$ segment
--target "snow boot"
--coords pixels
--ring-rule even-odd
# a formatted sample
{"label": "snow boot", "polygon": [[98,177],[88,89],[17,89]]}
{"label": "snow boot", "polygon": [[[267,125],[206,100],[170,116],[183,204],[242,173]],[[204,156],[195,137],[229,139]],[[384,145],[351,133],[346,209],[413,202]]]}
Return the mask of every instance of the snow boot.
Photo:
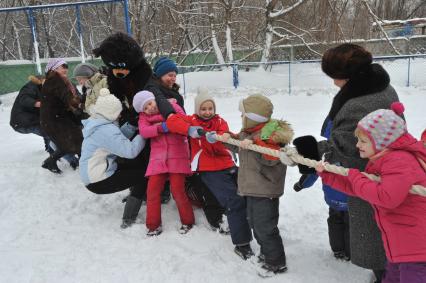
{"label": "snow boot", "polygon": [[190,230],[193,228],[193,225],[182,225],[179,229],[179,233],[182,234],[187,234],[189,231]]}
{"label": "snow boot", "polygon": [[50,171],[57,174],[61,174],[62,172],[58,167],[56,161],[57,160],[51,157],[48,157],[47,159],[43,161],[42,166],[42,168],[48,169]]}
{"label": "snow boot", "polygon": [[160,226],[153,230],[148,230],[147,234],[146,234],[148,237],[157,236],[161,234],[162,232],[162,227],[160,224]]}
{"label": "snow boot", "polygon": [[258,274],[259,276],[264,278],[271,277],[277,274],[283,273],[287,271],[287,267],[285,263],[283,264],[276,265],[272,265],[265,263],[264,263],[258,271]]}
{"label": "snow boot", "polygon": [[246,260],[250,258],[250,257],[254,255],[254,254],[251,248],[250,244],[245,244],[241,245],[236,245],[234,249],[234,252],[244,260]]}
{"label": "snow boot", "polygon": [[123,229],[125,229],[129,227],[134,223],[135,223],[136,219],[142,204],[142,200],[139,199],[133,196],[129,195],[127,198],[124,210],[121,227]]}

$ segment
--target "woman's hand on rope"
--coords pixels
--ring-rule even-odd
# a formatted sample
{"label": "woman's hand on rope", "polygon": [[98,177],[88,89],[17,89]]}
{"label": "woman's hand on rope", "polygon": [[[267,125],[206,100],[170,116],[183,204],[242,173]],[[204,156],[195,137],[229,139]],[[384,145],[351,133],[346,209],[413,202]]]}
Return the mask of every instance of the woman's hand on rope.
{"label": "woman's hand on rope", "polygon": [[326,163],[327,165],[328,163],[324,161],[319,161],[315,167],[315,170],[319,173],[321,173],[327,170],[325,168]]}

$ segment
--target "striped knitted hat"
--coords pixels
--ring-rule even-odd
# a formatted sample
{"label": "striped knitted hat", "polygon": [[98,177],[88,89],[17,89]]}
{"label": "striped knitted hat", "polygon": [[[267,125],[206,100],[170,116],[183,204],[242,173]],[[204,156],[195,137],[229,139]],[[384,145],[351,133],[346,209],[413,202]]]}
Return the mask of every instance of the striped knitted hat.
{"label": "striped knitted hat", "polygon": [[371,140],[376,151],[377,152],[381,151],[387,147],[395,141],[400,137],[407,132],[406,124],[400,115],[404,112],[404,107],[402,103],[398,102],[394,102],[391,106],[391,110],[387,109],[379,109],[375,111],[370,113],[359,121],[358,127],[365,131],[369,136]]}

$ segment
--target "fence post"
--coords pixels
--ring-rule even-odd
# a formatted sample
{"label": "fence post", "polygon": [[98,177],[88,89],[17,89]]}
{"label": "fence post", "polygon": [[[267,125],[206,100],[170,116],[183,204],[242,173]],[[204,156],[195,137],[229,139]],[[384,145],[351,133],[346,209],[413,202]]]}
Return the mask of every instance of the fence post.
{"label": "fence post", "polygon": [[85,60],[84,47],[83,40],[81,24],[80,9],[79,5],[76,5],[75,8],[77,24],[77,31],[80,43],[80,50],[81,56],[81,60],[84,64]]}
{"label": "fence post", "polygon": [[128,1],[129,0],[124,0],[123,4],[124,6],[124,13],[126,25],[126,30],[128,35],[130,36],[132,35],[131,28],[130,20],[129,16]]}
{"label": "fence post", "polygon": [[407,85],[405,86],[409,87],[410,85],[410,69],[411,61],[411,57],[408,57],[408,68],[407,81]]}
{"label": "fence post", "polygon": [[291,95],[291,61],[289,61],[288,64],[288,83],[289,95]]}
{"label": "fence post", "polygon": [[239,85],[238,69],[238,65],[237,64],[233,64],[232,66],[233,70],[233,85],[235,89],[237,89]]}
{"label": "fence post", "polygon": [[35,53],[35,57],[37,69],[37,71],[39,75],[42,74],[40,58],[38,46],[37,38],[36,34],[34,18],[33,16],[32,9],[28,7],[27,12],[28,18],[31,29],[32,36],[34,49]]}
{"label": "fence post", "polygon": [[184,97],[186,97],[186,90],[185,75],[185,68],[182,68],[182,72],[183,84],[184,93]]}

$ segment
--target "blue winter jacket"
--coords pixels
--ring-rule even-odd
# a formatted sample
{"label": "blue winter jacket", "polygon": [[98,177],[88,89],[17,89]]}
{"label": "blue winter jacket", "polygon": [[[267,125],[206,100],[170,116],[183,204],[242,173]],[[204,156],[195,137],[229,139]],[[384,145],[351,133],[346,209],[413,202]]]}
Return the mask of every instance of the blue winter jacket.
{"label": "blue winter jacket", "polygon": [[[332,208],[339,211],[348,211],[347,202],[347,195],[336,190],[327,185],[323,184],[324,198],[327,204]],[[326,138],[329,139],[331,133],[331,129],[333,125],[332,121],[327,117],[322,128],[321,135]],[[304,177],[300,187],[306,188],[310,187],[315,183],[319,176],[315,174],[310,174],[305,179]],[[338,165],[340,164],[335,164]]]}
{"label": "blue winter jacket", "polygon": [[90,118],[82,121],[83,125],[83,135],[84,139],[82,145],[82,149],[79,164],[81,180],[86,186],[103,180],[113,175],[117,168],[116,160],[117,156],[124,158],[133,159],[139,154],[145,145],[145,140],[138,134],[132,141],[128,139],[135,133],[136,128],[126,123],[120,129],[117,125],[110,121],[102,118],[94,118]]}

